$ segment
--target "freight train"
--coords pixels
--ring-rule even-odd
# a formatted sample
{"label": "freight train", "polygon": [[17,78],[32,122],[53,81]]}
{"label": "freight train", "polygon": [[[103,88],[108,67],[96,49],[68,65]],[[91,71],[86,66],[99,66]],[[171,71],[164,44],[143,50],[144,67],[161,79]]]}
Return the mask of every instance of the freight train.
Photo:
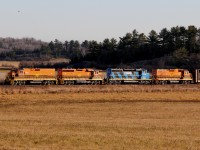
{"label": "freight train", "polygon": [[25,68],[19,69],[11,70],[8,74],[5,80],[5,84],[12,85],[40,84],[45,85],[64,85],[87,84],[91,84],[95,85],[106,84],[126,84],[130,83],[134,84],[170,84],[172,83],[183,84],[200,83],[200,69],[195,69],[197,70],[190,71],[186,69],[154,69],[150,72],[146,69],[122,69],[108,68],[107,70],[89,69],[91,68],[79,69],[73,69],[65,68],[57,70],[53,68]]}

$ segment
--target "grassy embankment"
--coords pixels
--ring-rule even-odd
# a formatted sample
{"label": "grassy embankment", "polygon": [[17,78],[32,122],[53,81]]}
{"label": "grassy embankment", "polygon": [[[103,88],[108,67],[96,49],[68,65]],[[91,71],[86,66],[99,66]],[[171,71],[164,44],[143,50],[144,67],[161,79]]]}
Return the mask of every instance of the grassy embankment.
{"label": "grassy embankment", "polygon": [[188,85],[181,86],[177,85],[161,86],[139,86],[133,85],[131,86],[49,86],[23,86],[17,87],[4,86],[0,87],[0,149],[24,149],[28,148],[45,149],[198,149],[200,146],[200,102],[200,86]]}

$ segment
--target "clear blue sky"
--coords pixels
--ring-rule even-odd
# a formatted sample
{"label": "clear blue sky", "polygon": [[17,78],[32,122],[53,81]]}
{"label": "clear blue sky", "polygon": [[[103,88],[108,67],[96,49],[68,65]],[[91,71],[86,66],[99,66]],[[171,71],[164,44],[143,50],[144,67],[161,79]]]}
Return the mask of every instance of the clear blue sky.
{"label": "clear blue sky", "polygon": [[152,28],[158,32],[165,27],[170,28],[177,25],[182,26],[194,25],[199,28],[200,26],[200,0],[0,0],[0,37],[13,37],[15,38],[32,37],[48,42],[57,38],[62,41],[69,40],[79,40],[80,42],[86,39],[89,40],[94,40],[101,41],[106,38],[116,38],[117,40],[128,32],[131,32],[135,29],[146,34],[147,35]]}

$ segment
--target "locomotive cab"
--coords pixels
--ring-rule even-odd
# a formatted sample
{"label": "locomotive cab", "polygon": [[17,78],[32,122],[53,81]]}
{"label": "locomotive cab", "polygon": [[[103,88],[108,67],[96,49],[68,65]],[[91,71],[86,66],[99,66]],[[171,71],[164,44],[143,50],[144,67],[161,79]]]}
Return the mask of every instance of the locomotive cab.
{"label": "locomotive cab", "polygon": [[187,70],[185,70],[182,72],[183,76],[182,74],[183,79],[191,79],[192,78],[192,74]]}
{"label": "locomotive cab", "polygon": [[92,78],[98,77],[99,73],[99,71],[92,71],[91,74]]}
{"label": "locomotive cab", "polygon": [[12,84],[15,77],[18,75],[16,70],[11,70],[7,75],[6,79],[5,80],[5,84]]}

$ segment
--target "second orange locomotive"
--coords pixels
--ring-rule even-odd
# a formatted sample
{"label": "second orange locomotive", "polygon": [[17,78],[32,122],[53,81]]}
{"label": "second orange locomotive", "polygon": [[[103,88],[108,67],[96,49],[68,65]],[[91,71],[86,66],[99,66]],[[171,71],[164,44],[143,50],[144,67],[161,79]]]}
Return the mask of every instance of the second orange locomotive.
{"label": "second orange locomotive", "polygon": [[81,83],[96,84],[103,84],[105,80],[105,72],[104,72],[100,70],[88,69],[59,69],[58,72],[58,82],[59,84],[63,84],[68,85]]}

